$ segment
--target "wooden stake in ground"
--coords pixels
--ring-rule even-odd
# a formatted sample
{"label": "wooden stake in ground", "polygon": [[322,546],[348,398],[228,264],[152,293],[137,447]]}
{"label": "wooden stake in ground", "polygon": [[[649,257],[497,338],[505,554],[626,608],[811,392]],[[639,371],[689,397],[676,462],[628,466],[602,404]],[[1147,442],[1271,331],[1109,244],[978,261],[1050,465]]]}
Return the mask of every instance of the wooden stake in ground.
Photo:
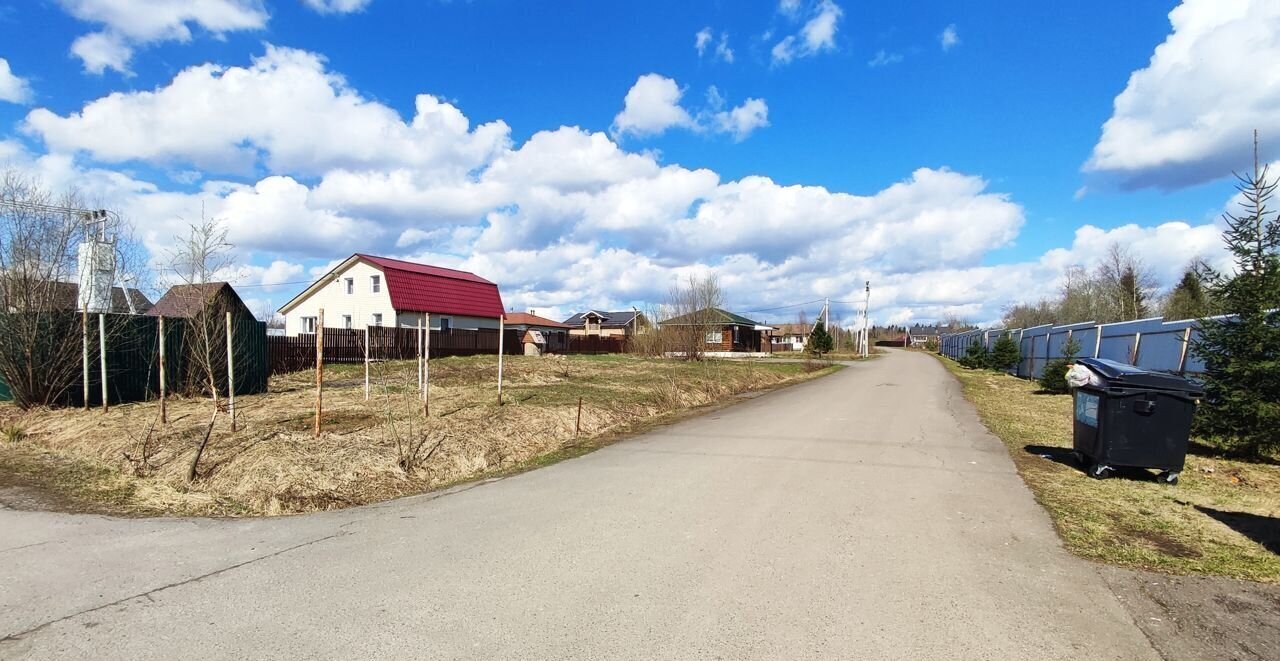
{"label": "wooden stake in ground", "polygon": [[109,411],[108,398],[108,389],[107,366],[105,334],[105,314],[99,312],[99,336],[100,366],[102,405],[103,414]]}
{"label": "wooden stake in ground", "polygon": [[89,393],[90,389],[89,380],[90,376],[89,357],[88,324],[87,309],[82,312],[82,335],[83,353],[82,357],[83,377],[83,406],[85,410],[89,410]]}
{"label": "wooden stake in ground", "polygon": [[583,398],[580,396],[578,400],[577,417],[575,425],[575,438],[580,434],[580,430],[582,410]]}
{"label": "wooden stake in ground", "polygon": [[231,424],[231,432],[237,431],[235,404],[235,388],[234,365],[233,338],[232,313],[228,310],[225,314],[226,324],[227,377],[228,381],[228,408]]}
{"label": "wooden stake in ground", "polygon": [[159,375],[159,394],[160,422],[167,425],[167,416],[166,395],[167,391],[166,378],[165,330],[164,317],[158,315]]}
{"label": "wooden stake in ground", "polygon": [[323,389],[323,349],[324,327],[324,311],[322,307],[318,312],[317,326],[315,330],[316,342],[316,395],[314,429],[314,436],[318,437],[321,432],[321,425]]}
{"label": "wooden stake in ground", "polygon": [[429,416],[429,370],[430,348],[430,313],[424,313],[425,320],[424,343],[423,384],[422,393],[422,397],[424,416]]}
{"label": "wooden stake in ground", "polygon": [[503,362],[504,342],[505,330],[504,317],[500,317],[499,321],[498,364],[498,404],[500,407],[503,403],[502,398],[503,372]]}
{"label": "wooden stake in ground", "polygon": [[422,319],[418,319],[416,336],[417,344],[417,384],[421,394],[423,386],[423,326]]}
{"label": "wooden stake in ground", "polygon": [[370,397],[370,364],[369,327],[364,328],[364,398],[367,402]]}

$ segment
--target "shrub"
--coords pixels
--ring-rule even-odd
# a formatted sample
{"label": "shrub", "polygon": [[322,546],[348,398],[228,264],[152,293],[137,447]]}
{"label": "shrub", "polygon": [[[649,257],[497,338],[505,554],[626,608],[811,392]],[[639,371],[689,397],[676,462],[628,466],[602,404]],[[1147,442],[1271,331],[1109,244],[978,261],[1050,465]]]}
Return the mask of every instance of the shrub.
{"label": "shrub", "polygon": [[958,362],[963,366],[970,369],[982,369],[987,367],[989,358],[989,354],[986,348],[975,338],[973,342],[966,351],[965,355],[960,358]]}
{"label": "shrub", "polygon": [[939,345],[937,340],[931,338],[926,341],[923,348],[927,351],[936,353],[939,349]]}
{"label": "shrub", "polygon": [[1047,392],[1063,394],[1069,392],[1070,388],[1066,380],[1066,374],[1078,353],[1080,349],[1079,343],[1072,337],[1063,347],[1063,357],[1055,359],[1046,364],[1038,381],[1041,389]]}
{"label": "shrub", "polygon": [[999,371],[1006,371],[1013,368],[1021,359],[1021,351],[1017,343],[1007,331],[998,338],[989,355],[987,363],[988,369]]}

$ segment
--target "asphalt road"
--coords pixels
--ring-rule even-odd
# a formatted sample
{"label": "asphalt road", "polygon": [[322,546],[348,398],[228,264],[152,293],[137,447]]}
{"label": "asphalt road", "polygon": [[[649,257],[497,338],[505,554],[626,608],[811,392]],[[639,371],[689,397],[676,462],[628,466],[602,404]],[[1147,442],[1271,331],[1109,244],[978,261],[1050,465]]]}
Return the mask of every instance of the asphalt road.
{"label": "asphalt road", "polygon": [[1092,565],[1063,551],[1046,516],[1017,476],[1003,446],[986,432],[946,371],[926,354],[896,352],[823,379],[769,394],[524,475],[349,511],[266,520],[126,520],[89,516],[0,510],[0,658],[66,659],[1156,659],[1156,654]]}

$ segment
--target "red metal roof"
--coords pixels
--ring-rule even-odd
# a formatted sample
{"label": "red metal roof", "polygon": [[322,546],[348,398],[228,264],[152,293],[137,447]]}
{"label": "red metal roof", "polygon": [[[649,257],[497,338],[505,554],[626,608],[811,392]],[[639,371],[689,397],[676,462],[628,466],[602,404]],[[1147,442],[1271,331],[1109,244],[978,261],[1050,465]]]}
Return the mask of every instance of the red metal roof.
{"label": "red metal roof", "polygon": [[399,311],[440,313],[492,318],[503,316],[504,307],[496,284],[469,272],[357,253],[358,257],[378,267],[383,271],[392,307]]}

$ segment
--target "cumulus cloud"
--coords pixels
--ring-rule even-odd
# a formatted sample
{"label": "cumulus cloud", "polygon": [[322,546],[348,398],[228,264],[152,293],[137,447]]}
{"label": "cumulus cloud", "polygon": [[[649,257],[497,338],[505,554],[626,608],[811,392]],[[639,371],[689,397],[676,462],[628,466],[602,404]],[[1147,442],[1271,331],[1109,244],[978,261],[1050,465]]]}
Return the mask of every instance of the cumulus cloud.
{"label": "cumulus cloud", "polygon": [[[825,51],[834,50],[836,33],[843,14],[842,8],[831,0],[820,0],[812,8],[808,19],[796,34],[788,35],[774,45],[770,52],[772,62],[775,66],[789,63],[797,58],[809,57]],[[798,17],[800,13],[800,2],[784,2],[780,4],[780,12],[792,17]]]}
{"label": "cumulus cloud", "polygon": [[727,32],[722,32],[718,41],[716,41],[714,47],[711,46],[714,36],[710,27],[705,27],[695,34],[695,48],[699,56],[702,57],[710,53],[713,59],[719,59],[727,63],[734,63],[734,52],[729,45]]}
{"label": "cumulus cloud", "polygon": [[131,0],[58,0],[65,11],[77,19],[102,26],[101,30],[81,36],[72,45],[72,53],[82,60],[85,70],[99,75],[109,68],[125,74],[135,46],[164,41],[191,41],[193,25],[217,35],[228,32],[259,29],[265,26],[269,16],[259,0],[150,0],[144,3]]}
{"label": "cumulus cloud", "polygon": [[943,51],[949,51],[961,43],[955,24],[948,24],[939,36],[940,45]]}
{"label": "cumulus cloud", "polygon": [[[1271,65],[1250,66],[1249,62],[1270,63],[1280,58],[1280,3],[1263,0],[1187,0],[1169,13],[1172,31],[1155,50],[1147,66],[1133,73],[1123,91],[1115,98],[1113,115],[1103,124],[1101,136],[1083,171],[1118,182],[1125,188],[1157,187],[1173,189],[1222,178],[1250,163],[1252,131],[1258,128],[1265,139],[1280,134],[1280,115],[1275,110],[1280,101],[1280,77],[1264,73]],[[1264,158],[1273,158],[1279,152],[1273,140],[1263,140]]]}
{"label": "cumulus cloud", "polygon": [[351,13],[363,11],[373,0],[303,0],[305,5],[318,12],[324,14],[340,14]]}
{"label": "cumulus cloud", "polygon": [[409,167],[466,171],[482,163],[508,143],[509,128],[502,121],[481,125],[472,130],[466,117],[457,108],[427,94],[416,97],[414,119],[405,123],[393,108],[364,98],[349,87],[341,76],[326,71],[323,57],[304,51],[271,46],[248,67],[193,66],[180,72],[168,85],[152,91],[115,93],[87,104],[81,111],[62,116],[42,108],[28,113],[23,128],[60,152],[85,152],[97,160],[108,162],[141,161],[191,165],[215,173],[249,174],[262,165],[272,171],[315,175],[332,168]]}
{"label": "cumulus cloud", "polygon": [[699,132],[708,131],[729,134],[737,141],[743,140],[756,130],[768,125],[768,108],[765,99],[749,98],[739,106],[726,110],[724,98],[714,85],[709,88],[707,94],[707,106],[693,113],[680,104],[685,92],[674,80],[657,74],[647,74],[640,77],[625,97],[623,109],[616,117],[610,130],[616,138],[627,135],[644,136],[658,135],[672,128],[682,128]]}
{"label": "cumulus cloud", "polygon": [[[13,162],[57,189],[74,185],[132,220],[152,254],[161,256],[185,221],[205,216],[223,219],[244,260],[236,282],[255,285],[258,298],[285,300],[301,287],[281,284],[311,277],[353,251],[367,251],[471,270],[498,282],[511,306],[568,314],[584,307],[617,308],[659,302],[671,284],[690,274],[717,273],[733,307],[742,313],[827,296],[838,301],[859,301],[864,280],[874,282],[873,319],[931,319],[952,310],[975,320],[995,319],[1004,304],[1051,294],[1065,266],[1095,259],[1112,241],[1124,243],[1155,266],[1167,284],[1190,257],[1219,255],[1217,227],[1175,222],[1148,227],[1082,228],[1067,247],[1015,264],[987,265],[990,253],[1015,241],[1026,219],[1022,206],[980,176],[941,168],[920,168],[881,190],[842,192],[820,186],[786,185],[760,175],[725,181],[715,171],[662,163],[656,154],[625,149],[607,134],[570,126],[538,132],[514,145],[503,128],[496,143],[484,142],[461,111],[425,94],[411,123],[353,91],[306,53],[268,53],[283,61],[244,69],[188,69],[160,90],[102,98],[67,116],[29,114],[31,130],[46,139],[47,152],[34,155],[15,140],[0,141],[0,160]],[[133,134],[145,128],[95,118],[108,102],[150,113],[149,103],[187,107],[233,75],[262,98],[240,97],[238,102],[259,109],[282,100],[270,86],[249,84],[282,68],[294,74],[316,75],[321,84],[303,84],[319,118],[302,112],[297,120],[332,128],[347,120],[374,117],[382,133],[355,130],[360,138],[383,140],[388,157],[363,159],[361,147],[320,140],[307,153],[273,120],[234,131],[212,122],[204,143],[148,145]],[[105,154],[151,166],[224,155],[228,149],[253,149],[255,165],[266,170],[242,183],[206,177],[197,189],[174,190],[106,166]],[[767,120],[766,107],[751,100],[730,109],[715,90],[702,113],[685,113],[693,124],[729,133]],[[762,320],[787,320],[762,312]]]}
{"label": "cumulus cloud", "polygon": [[30,102],[33,96],[31,88],[27,80],[13,74],[8,61],[4,58],[0,58],[0,101],[18,104],[26,104]]}

